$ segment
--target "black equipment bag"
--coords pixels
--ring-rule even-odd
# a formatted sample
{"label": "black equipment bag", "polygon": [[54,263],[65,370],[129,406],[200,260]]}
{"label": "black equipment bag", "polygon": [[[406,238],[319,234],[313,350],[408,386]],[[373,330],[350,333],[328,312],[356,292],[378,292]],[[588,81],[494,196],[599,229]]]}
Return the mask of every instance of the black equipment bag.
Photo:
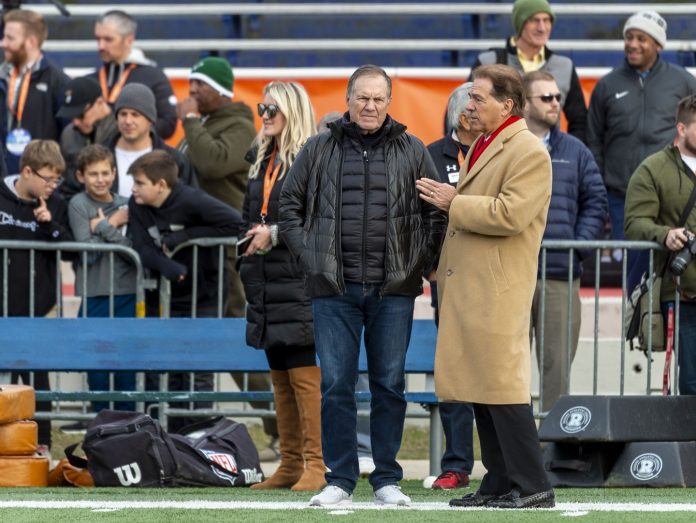
{"label": "black equipment bag", "polygon": [[[165,433],[158,422],[147,415],[139,413],[103,410],[95,418],[88,429],[82,446],[87,458],[85,463],[97,486],[155,487],[206,486],[228,487],[251,484],[262,480],[257,452],[244,426],[223,419],[223,421],[238,426],[228,432],[232,434],[245,435],[256,459],[256,468],[248,469],[245,457],[239,462],[233,453],[211,447],[195,448],[185,436]],[[236,442],[238,438],[224,434],[224,441]],[[239,447],[244,448],[244,456],[249,455],[249,450],[243,442]]]}
{"label": "black equipment bag", "polygon": [[[180,430],[178,434],[171,435],[175,445],[181,454],[189,457],[193,454],[219,466],[212,471],[225,483],[231,480],[231,486],[246,486],[263,481],[263,475],[261,471],[259,455],[245,425],[222,417],[217,417],[186,426]],[[221,472],[220,468],[225,469],[227,473]],[[230,482],[223,485],[229,486]]]}
{"label": "black equipment bag", "polygon": [[170,486],[174,484],[178,468],[177,459],[177,452],[171,440],[158,423],[149,416],[141,413],[103,410],[95,418],[88,429],[82,446],[87,458],[87,467],[94,480],[95,486],[156,487]]}

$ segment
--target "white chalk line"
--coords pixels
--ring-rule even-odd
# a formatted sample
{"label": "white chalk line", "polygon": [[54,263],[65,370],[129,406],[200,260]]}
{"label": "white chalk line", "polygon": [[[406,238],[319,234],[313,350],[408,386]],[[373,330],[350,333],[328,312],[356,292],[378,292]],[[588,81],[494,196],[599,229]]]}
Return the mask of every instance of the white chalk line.
{"label": "white chalk line", "polygon": [[[265,510],[338,510],[344,511],[361,510],[402,510],[425,511],[486,511],[499,510],[480,507],[472,508],[450,508],[446,502],[414,503],[409,507],[397,507],[379,506],[369,502],[358,502],[338,507],[309,507],[307,502],[266,502],[244,501],[213,501],[201,500],[179,501],[96,501],[90,500],[70,501],[10,500],[0,502],[0,508],[39,509],[88,509],[96,511],[113,511],[129,509],[165,509],[188,510],[237,510],[242,509]],[[537,510],[568,512],[572,513],[585,512],[696,512],[696,504],[676,503],[557,503],[555,508]]]}

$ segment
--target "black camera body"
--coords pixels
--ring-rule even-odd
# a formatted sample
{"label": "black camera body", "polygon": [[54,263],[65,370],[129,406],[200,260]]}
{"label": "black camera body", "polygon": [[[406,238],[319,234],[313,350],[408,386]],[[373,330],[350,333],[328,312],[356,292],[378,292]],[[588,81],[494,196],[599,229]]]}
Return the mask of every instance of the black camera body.
{"label": "black camera body", "polygon": [[696,236],[688,232],[686,233],[687,239],[685,246],[673,256],[669,267],[671,272],[676,276],[680,276],[691,262],[696,254]]}

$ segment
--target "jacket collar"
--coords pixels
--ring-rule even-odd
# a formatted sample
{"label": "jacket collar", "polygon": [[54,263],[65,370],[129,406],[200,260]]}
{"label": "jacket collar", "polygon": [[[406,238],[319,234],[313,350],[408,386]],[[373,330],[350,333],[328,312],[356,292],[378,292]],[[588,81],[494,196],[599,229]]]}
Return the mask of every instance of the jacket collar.
{"label": "jacket collar", "polygon": [[[509,125],[498,134],[478,159],[471,170],[467,172],[465,176],[461,178],[458,188],[466,185],[496,156],[503,151],[506,143],[515,135],[522,131],[527,130],[527,124],[523,118]],[[464,161],[464,165],[468,166],[471,155],[475,147],[479,140],[483,139],[483,135],[480,135],[471,146]]]}
{"label": "jacket collar", "polygon": [[[331,134],[337,141],[341,142],[345,136],[357,136],[359,132],[356,125],[350,121],[348,112],[346,112],[341,120],[337,120],[328,124],[328,127]],[[384,136],[380,143],[385,143],[403,134],[407,130],[406,126],[396,121],[388,114],[383,125],[384,132]]]}

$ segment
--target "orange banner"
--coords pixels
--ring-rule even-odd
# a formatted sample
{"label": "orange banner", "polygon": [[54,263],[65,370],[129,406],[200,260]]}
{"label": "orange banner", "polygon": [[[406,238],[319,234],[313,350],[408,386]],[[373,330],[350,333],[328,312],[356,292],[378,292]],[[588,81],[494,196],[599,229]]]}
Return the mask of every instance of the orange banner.
{"label": "orange banner", "polygon": [[[420,78],[397,78],[393,79],[392,94],[392,101],[389,112],[394,118],[408,127],[409,132],[420,138],[426,145],[440,138],[443,134],[444,119],[447,101],[452,90],[465,81],[465,77],[458,79]],[[346,79],[314,79],[291,79],[300,83],[306,88],[313,105],[317,121],[325,114],[332,111],[346,111]],[[260,119],[256,114],[255,105],[262,100],[262,89],[270,81],[266,79],[245,79],[236,79],[234,87],[235,100],[247,103],[254,111],[256,128],[260,130]],[[188,96],[188,79],[172,79],[175,94],[180,100]],[[597,79],[583,78],[582,85],[587,101]],[[175,145],[183,135],[180,123],[176,133],[168,142]],[[561,123],[565,129],[565,121]]]}

